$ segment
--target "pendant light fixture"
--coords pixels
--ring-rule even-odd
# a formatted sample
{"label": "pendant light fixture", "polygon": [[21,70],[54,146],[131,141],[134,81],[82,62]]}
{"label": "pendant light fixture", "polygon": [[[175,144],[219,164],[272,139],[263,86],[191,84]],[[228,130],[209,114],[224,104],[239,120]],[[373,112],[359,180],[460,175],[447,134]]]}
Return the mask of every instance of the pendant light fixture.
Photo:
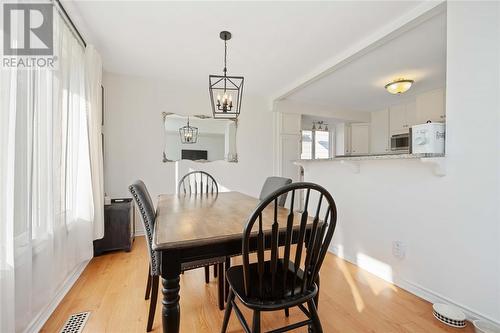
{"label": "pendant light fixture", "polygon": [[[319,131],[323,131],[323,127],[321,126],[325,125],[324,131],[329,131],[328,126],[328,124],[323,121],[313,121],[312,131],[318,130]],[[316,128],[316,123],[319,126],[317,127]]]}
{"label": "pendant light fixture", "polygon": [[179,129],[181,143],[186,144],[193,144],[197,142],[198,136],[198,128],[196,127],[190,126],[189,120],[189,116],[187,120],[187,125],[180,128]]}
{"label": "pendant light fixture", "polygon": [[227,41],[231,39],[231,33],[227,31],[223,31],[220,33],[220,37],[224,42],[224,62],[223,75],[209,75],[209,90],[214,119],[236,119],[240,113],[243,88],[244,77],[240,76],[227,76]]}

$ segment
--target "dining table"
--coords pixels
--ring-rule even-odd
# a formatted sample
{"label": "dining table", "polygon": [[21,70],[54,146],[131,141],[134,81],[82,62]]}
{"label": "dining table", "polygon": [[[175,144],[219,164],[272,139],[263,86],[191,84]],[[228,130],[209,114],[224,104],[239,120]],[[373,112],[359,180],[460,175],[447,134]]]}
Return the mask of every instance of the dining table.
{"label": "dining table", "polygon": [[[182,264],[192,262],[220,257],[228,257],[240,255],[242,251],[243,230],[249,217],[260,201],[254,197],[238,192],[222,192],[217,194],[205,193],[201,195],[176,194],[160,195],[158,201],[152,248],[161,253],[162,300],[162,327],[164,333],[177,333],[180,329],[180,277]],[[265,244],[270,244],[271,228],[273,221],[273,203],[263,211],[263,231],[266,239]],[[278,207],[278,220],[285,221],[290,212],[287,208]],[[292,243],[297,243],[299,218],[294,219],[294,226],[292,236]],[[279,242],[284,239],[285,227],[279,229],[278,236]],[[255,233],[255,239],[251,238],[250,243],[250,248],[257,249],[257,238]]]}

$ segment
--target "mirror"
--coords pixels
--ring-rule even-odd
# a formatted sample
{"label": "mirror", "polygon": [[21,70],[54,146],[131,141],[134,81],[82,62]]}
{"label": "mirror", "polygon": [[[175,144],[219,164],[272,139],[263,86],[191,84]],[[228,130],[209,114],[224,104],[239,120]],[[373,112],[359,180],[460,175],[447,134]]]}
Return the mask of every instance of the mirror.
{"label": "mirror", "polygon": [[230,162],[238,162],[236,146],[237,120],[217,119],[204,115],[196,115],[186,116],[164,112],[163,115],[164,141],[163,162],[169,162],[183,160],[191,160],[199,162],[208,162],[220,160],[224,160]]}

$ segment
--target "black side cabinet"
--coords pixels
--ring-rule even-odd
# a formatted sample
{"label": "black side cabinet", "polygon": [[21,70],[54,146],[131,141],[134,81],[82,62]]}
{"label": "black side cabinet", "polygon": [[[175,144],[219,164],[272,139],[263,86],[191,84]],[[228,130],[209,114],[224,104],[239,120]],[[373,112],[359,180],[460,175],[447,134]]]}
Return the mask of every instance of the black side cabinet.
{"label": "black side cabinet", "polygon": [[135,234],[135,210],[133,202],[131,198],[124,199],[112,199],[111,205],[104,205],[104,222],[105,226],[103,239],[93,241],[94,249],[94,256],[101,255],[103,252],[115,250],[124,250],[128,252],[131,250]]}

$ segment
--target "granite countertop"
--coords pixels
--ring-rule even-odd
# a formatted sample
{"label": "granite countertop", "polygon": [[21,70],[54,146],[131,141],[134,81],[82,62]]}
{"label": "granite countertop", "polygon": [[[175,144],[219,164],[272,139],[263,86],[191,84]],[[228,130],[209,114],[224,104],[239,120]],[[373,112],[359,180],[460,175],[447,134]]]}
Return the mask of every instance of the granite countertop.
{"label": "granite countertop", "polygon": [[398,153],[384,153],[380,154],[374,154],[352,155],[338,155],[332,158],[326,159],[317,159],[313,160],[309,159],[301,159],[296,162],[312,162],[333,161],[352,160],[350,161],[371,160],[375,160],[398,159],[416,159],[427,158],[444,157],[444,154],[420,154]]}

